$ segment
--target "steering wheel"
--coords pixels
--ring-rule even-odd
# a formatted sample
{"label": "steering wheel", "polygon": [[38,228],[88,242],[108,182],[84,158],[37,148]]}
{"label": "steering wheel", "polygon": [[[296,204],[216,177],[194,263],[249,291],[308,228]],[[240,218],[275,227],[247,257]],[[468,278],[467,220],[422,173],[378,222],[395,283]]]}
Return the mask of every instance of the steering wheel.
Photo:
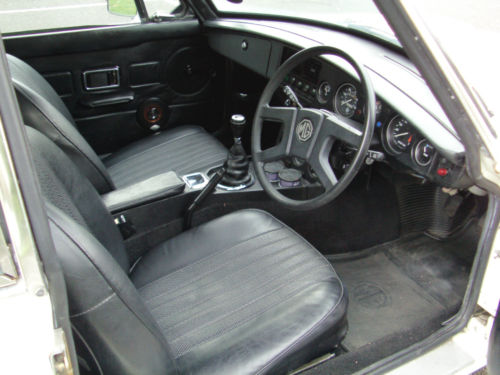
{"label": "steering wheel", "polygon": [[[285,61],[270,79],[261,96],[253,122],[251,142],[253,160],[257,177],[263,188],[271,198],[291,208],[299,210],[307,210],[321,207],[336,198],[349,184],[360,170],[370,145],[373,134],[376,113],[374,92],[370,79],[363,66],[347,53],[334,47],[324,46],[316,46],[298,52]],[[273,95],[293,68],[310,59],[325,54],[334,55],[342,58],[351,64],[360,79],[365,102],[365,112],[364,125],[323,109],[303,108],[298,101],[293,99],[299,107],[271,107],[269,104]],[[305,200],[296,200],[285,196],[267,179],[264,169],[264,163],[282,159],[286,157],[297,157],[308,163],[317,176],[324,189],[323,193],[313,198]],[[332,146],[336,138],[357,149],[351,164],[339,180],[330,165],[329,157]],[[261,147],[261,138],[264,120],[283,123],[282,136],[276,145],[264,150]],[[291,89],[285,86],[288,95],[292,100],[295,95]]]}

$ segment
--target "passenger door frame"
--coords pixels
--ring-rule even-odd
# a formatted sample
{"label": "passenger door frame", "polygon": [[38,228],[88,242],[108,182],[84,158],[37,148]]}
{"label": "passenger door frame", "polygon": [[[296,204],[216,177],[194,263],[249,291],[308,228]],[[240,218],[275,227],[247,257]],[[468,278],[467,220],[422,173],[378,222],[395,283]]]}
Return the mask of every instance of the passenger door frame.
{"label": "passenger door frame", "polygon": [[[2,368],[20,372],[35,370],[63,374],[79,374],[77,358],[71,328],[65,282],[50,232],[38,182],[34,172],[34,165],[27,144],[26,137],[12,83],[4,48],[3,41],[0,41],[0,91],[2,95],[0,102],[1,123],[0,128],[0,145],[2,157],[0,169],[2,180],[0,192],[1,203],[10,237],[12,254],[15,261],[18,274],[15,284],[7,287],[1,292],[11,292],[11,296],[6,296],[6,301],[10,298],[13,303],[2,304],[2,313],[7,312],[15,316],[17,321],[1,321],[15,331],[15,341],[23,340],[27,345],[12,345],[11,340],[4,340],[7,345],[3,349]],[[18,303],[21,298],[26,301],[22,306]]]}

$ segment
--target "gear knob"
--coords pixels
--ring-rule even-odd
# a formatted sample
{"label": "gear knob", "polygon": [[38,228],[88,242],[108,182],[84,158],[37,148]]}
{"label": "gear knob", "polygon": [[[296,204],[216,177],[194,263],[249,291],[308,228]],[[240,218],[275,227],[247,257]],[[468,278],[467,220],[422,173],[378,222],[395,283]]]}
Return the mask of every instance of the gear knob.
{"label": "gear knob", "polygon": [[240,114],[233,114],[230,119],[231,129],[233,136],[235,140],[239,140],[242,136],[244,132],[246,123],[246,119],[244,115]]}

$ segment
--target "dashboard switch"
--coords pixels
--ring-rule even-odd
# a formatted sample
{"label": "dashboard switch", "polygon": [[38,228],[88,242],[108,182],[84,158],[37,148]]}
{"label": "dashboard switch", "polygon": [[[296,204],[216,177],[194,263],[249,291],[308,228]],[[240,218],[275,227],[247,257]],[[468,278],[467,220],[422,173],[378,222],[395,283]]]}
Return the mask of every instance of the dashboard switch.
{"label": "dashboard switch", "polygon": [[437,174],[442,177],[444,177],[448,175],[448,169],[446,168],[438,168],[437,170]]}

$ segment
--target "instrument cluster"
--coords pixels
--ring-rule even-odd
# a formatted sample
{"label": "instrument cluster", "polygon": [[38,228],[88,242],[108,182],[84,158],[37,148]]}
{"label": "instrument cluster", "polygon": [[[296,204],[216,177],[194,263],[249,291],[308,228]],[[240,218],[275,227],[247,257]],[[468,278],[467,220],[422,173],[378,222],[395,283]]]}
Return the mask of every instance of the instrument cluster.
{"label": "instrument cluster", "polygon": [[[363,123],[365,111],[363,96],[357,84],[350,81],[345,76],[343,80],[334,80],[339,74],[334,75],[330,72],[322,71],[322,65],[319,61],[311,60],[301,66],[284,79],[283,85],[290,86],[303,105],[308,107],[328,109],[342,116]],[[405,118],[396,112],[381,100],[376,99],[376,123],[377,133],[382,145],[384,152],[401,163],[421,174],[426,175],[433,160],[438,157],[435,147],[417,131],[415,127]],[[285,99],[284,105],[294,105]]]}
{"label": "instrument cluster", "polygon": [[[316,108],[322,108],[327,109],[347,118],[351,118],[356,121],[362,122],[364,117],[365,110],[364,105],[364,98],[357,86],[350,82],[343,81],[335,83],[331,80],[323,79],[316,83],[313,82],[302,75],[292,74],[285,78],[283,84],[291,87],[304,105]],[[377,118],[382,112],[384,107],[381,100],[376,100],[376,110]],[[291,106],[291,103],[284,103]]]}
{"label": "instrument cluster", "polygon": [[423,137],[407,119],[396,113],[385,125],[381,126],[381,136],[382,144],[386,152],[398,159],[405,161],[411,160],[413,166],[418,168],[419,170],[426,169],[438,155],[436,149],[427,139]]}
{"label": "instrument cluster", "polygon": [[[371,151],[385,156],[376,160],[384,160],[395,168],[430,179],[444,186],[458,186],[465,172],[464,166],[458,166],[450,162],[436,151],[436,147],[428,140],[420,132],[409,120],[395,110],[387,103],[377,98],[376,103],[376,129]],[[365,100],[359,84],[349,75],[340,69],[336,69],[318,59],[311,59],[298,66],[282,82],[282,86],[289,86],[304,107],[326,109],[363,124],[365,113]],[[294,101],[286,97],[280,100],[281,105],[294,106]]]}

